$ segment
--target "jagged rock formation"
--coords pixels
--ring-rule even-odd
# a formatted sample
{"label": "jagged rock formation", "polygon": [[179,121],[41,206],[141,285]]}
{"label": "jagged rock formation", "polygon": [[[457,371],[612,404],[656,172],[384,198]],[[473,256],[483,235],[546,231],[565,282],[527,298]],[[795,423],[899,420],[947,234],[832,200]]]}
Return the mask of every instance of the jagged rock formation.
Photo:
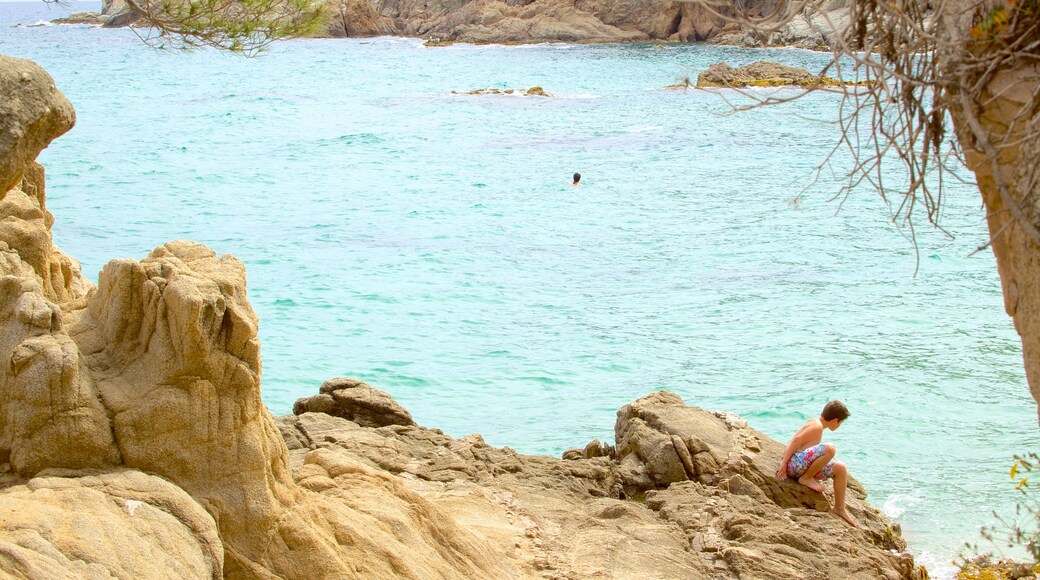
{"label": "jagged rock formation", "polygon": [[0,183],[10,184],[0,199],[0,362],[0,511],[0,572],[20,577],[281,578],[539,578],[632,577],[691,578],[800,576],[812,568],[835,574],[837,564],[819,564],[821,549],[841,556],[843,578],[922,578],[897,533],[855,486],[848,505],[865,527],[854,531],[828,513],[824,497],[770,478],[780,447],[734,417],[703,412],[666,393],[655,393],[622,409],[616,429],[617,450],[592,443],[574,460],[527,456],[486,445],[478,435],[457,439],[419,426],[388,395],[353,379],[335,379],[295,408],[303,414],[274,420],[261,402],[258,321],[247,299],[243,263],[186,240],[167,243],[139,262],[120,258],[104,266],[95,289],[53,244],[36,153],[72,125],[74,114],[47,74],[27,60],[3,59],[0,64],[5,113],[0,119]]}
{"label": "jagged rock formation", "polygon": [[[809,48],[821,48],[833,41],[847,22],[847,0],[832,0],[825,16],[800,17],[778,31],[764,35],[731,22],[695,2],[637,0],[328,0],[324,3],[329,17],[324,36],[333,37],[359,37],[390,35],[431,38],[433,46],[455,42],[482,43],[530,43],[549,42],[616,43],[666,40],[681,42],[708,41],[746,46],[794,45]],[[124,0],[103,0],[102,11],[107,28],[131,25],[138,17]],[[739,6],[747,15],[754,16],[775,9],[772,2],[759,0]]]}
{"label": "jagged rock formation", "polygon": [[76,24],[98,26],[104,25],[108,21],[108,17],[104,16],[97,12],[77,12],[65,17],[52,20],[51,22],[55,24]]}
{"label": "jagged rock formation", "polygon": [[[396,527],[374,534],[372,518],[340,503],[332,503],[297,485],[288,466],[288,453],[270,414],[260,400],[260,363],[256,316],[246,299],[244,266],[232,256],[219,257],[199,243],[173,242],[157,248],[144,261],[116,260],[106,265],[94,289],[50,242],[51,219],[44,206],[42,170],[33,160],[42,148],[73,125],[74,113],[47,73],[27,60],[0,60],[0,84],[5,94],[0,141],[0,183],[7,185],[0,203],[0,256],[0,360],[5,361],[0,379],[0,471],[5,474],[1,501],[31,501],[19,483],[41,497],[54,469],[61,468],[68,486],[98,487],[85,477],[105,471],[105,490],[134,486],[131,468],[163,477],[187,493],[215,524],[223,551],[222,574],[232,577],[354,577],[485,576],[495,567],[482,544],[443,516],[417,506],[400,516],[415,534],[402,537]],[[46,577],[54,562],[78,561],[116,575],[120,564],[105,553],[114,551],[116,536],[95,535],[80,541],[58,528],[46,541],[20,542],[43,552],[41,559],[21,559],[28,577]],[[66,514],[70,520],[109,517],[93,513],[100,499],[78,501],[71,491],[70,502],[86,511]],[[387,488],[380,499],[410,504],[412,496]],[[156,568],[156,577],[182,578],[183,567]],[[203,546],[212,546],[198,522],[189,526]],[[175,501],[160,492],[151,506]],[[24,539],[24,520],[10,533]],[[79,549],[82,542],[94,542],[89,550]]]}
{"label": "jagged rock formation", "polygon": [[318,395],[297,400],[292,408],[295,415],[307,412],[318,412],[347,419],[365,427],[379,427],[391,425],[416,425],[410,414],[387,394],[359,380],[348,378],[337,378],[326,381],[320,388]]}
{"label": "jagged rock formation", "polygon": [[378,13],[372,3],[368,0],[329,0],[325,5],[329,15],[326,34],[331,37],[364,37],[388,35],[395,34],[394,24],[390,19]]}
{"label": "jagged rock formation", "polygon": [[845,84],[836,79],[810,73],[804,69],[769,61],[757,61],[735,69],[726,63],[716,63],[698,75],[696,84],[698,88],[761,87],[795,86],[807,88],[829,86],[839,86]]}
{"label": "jagged rock formation", "polygon": [[784,446],[753,429],[735,415],[708,412],[686,405],[673,393],[659,391],[620,409],[616,428],[618,461],[606,456],[561,460],[490,447],[477,434],[456,440],[437,431],[410,424],[368,428],[343,419],[312,412],[278,418],[298,483],[316,492],[359,501],[356,484],[330,475],[327,464],[402,484],[433,505],[441,506],[490,543],[512,576],[578,578],[594,577],[725,578],[827,577],[832,578],[926,578],[924,571],[914,565],[895,526],[865,501],[865,492],[855,480],[850,483],[849,507],[864,527],[852,530],[831,513],[827,498],[793,482],[778,482],[773,476]]}

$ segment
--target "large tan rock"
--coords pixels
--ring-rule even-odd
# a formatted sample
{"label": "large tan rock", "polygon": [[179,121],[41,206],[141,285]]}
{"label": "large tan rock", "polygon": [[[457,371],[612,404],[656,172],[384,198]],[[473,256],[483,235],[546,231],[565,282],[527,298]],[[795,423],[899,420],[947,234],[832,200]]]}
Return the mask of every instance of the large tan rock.
{"label": "large tan rock", "polygon": [[60,307],[44,297],[33,277],[4,276],[0,281],[0,358],[4,362],[0,379],[0,462],[10,462],[16,472],[28,477],[47,467],[81,468],[115,466],[121,460],[112,435],[112,425],[78,347],[67,333]]}
{"label": "large tan rock", "polygon": [[72,128],[75,122],[75,112],[68,100],[58,91],[51,76],[31,61],[0,55],[0,93],[4,98],[0,100],[0,193],[6,192],[19,183],[25,170],[43,149],[54,139]]}
{"label": "large tan rock", "polygon": [[[98,288],[61,294],[33,264],[36,237],[11,236],[0,255],[0,509],[24,512],[0,522],[0,569],[22,576],[297,578],[683,577],[793,575],[814,565],[819,544],[848,555],[846,568],[860,577],[919,578],[920,570],[903,554],[898,531],[864,502],[862,490],[854,486],[849,508],[866,526],[847,533],[835,517],[804,508],[798,487],[771,479],[780,447],[730,415],[708,413],[686,406],[675,396],[660,392],[629,405],[619,414],[617,460],[589,445],[589,457],[566,461],[493,448],[476,435],[458,439],[418,426],[389,396],[357,382],[339,381],[320,396],[351,390],[352,417],[376,428],[313,411],[275,421],[261,402],[258,320],[248,301],[243,263],[193,242],[172,242],[157,248],[142,261],[114,260],[101,271]],[[5,205],[11,215],[49,228],[40,193],[34,210],[31,195]],[[30,159],[14,171],[25,176],[15,191],[25,194],[44,180]],[[155,555],[156,537],[172,544]],[[792,521],[799,534],[785,535]]]}
{"label": "large tan rock", "polygon": [[[795,482],[775,480],[775,475],[785,446],[755,430],[736,415],[706,411],[686,405],[678,395],[661,390],[620,408],[615,428],[618,458],[625,487],[630,494],[635,495],[681,481],[696,481],[706,485],[726,487],[730,485],[753,486],[747,493],[759,495],[782,508],[803,507],[823,511],[832,508],[831,500]],[[880,512],[865,502],[866,492],[857,480],[849,477],[848,509],[867,527],[882,529],[892,525]]]}
{"label": "large tan rock", "polygon": [[81,297],[89,290],[90,285],[81,277],[78,264],[58,251],[52,243],[51,230],[54,218],[46,209],[43,167],[34,161],[36,156],[54,139],[71,129],[75,122],[75,112],[71,105],[57,89],[50,75],[31,61],[0,56],[0,119],[0,276],[9,275],[23,276],[23,266],[31,267],[41,292],[49,300],[63,302]]}
{"label": "large tan rock", "polygon": [[293,407],[293,413],[298,415],[307,412],[319,412],[344,418],[355,422],[362,426],[379,427],[390,425],[416,425],[410,414],[386,393],[374,388],[360,380],[349,378],[336,378],[328,380],[320,387],[318,395],[297,400]]}
{"label": "large tan rock", "polygon": [[379,14],[369,0],[329,0],[326,4],[328,19],[326,30],[327,35],[333,37],[364,37],[396,34],[392,20]]}
{"label": "large tan rock", "polygon": [[736,69],[725,63],[715,63],[697,76],[697,87],[705,88],[712,87],[765,87],[788,86],[815,87],[841,84],[837,80],[810,73],[806,70],[769,61],[756,61]]}
{"label": "large tan rock", "polygon": [[94,578],[218,579],[222,577],[223,551],[213,518],[183,490],[163,479],[135,471],[121,471],[94,475],[53,472],[0,491],[0,575],[7,577],[61,579]]}
{"label": "large tan rock", "polygon": [[[396,505],[371,487],[378,480],[387,491],[401,485],[419,496],[412,501],[420,509],[439,508],[489,546],[499,565],[495,577],[630,578],[748,578],[811,577],[820,570],[821,577],[924,579],[925,573],[906,552],[897,527],[863,500],[863,490],[855,483],[848,504],[864,526],[853,530],[828,510],[828,499],[792,482],[777,482],[773,476],[783,445],[748,427],[738,416],[689,408],[673,393],[654,393],[620,409],[617,429],[620,463],[605,455],[588,459],[577,453],[569,460],[524,455],[487,445],[477,434],[458,439],[414,424],[373,428],[313,411],[276,419],[290,450],[290,464],[300,484],[316,493],[376,509],[389,500],[385,521],[398,518]],[[355,474],[369,484],[329,476],[336,471]],[[818,566],[820,553],[841,555]],[[641,478],[629,479],[635,463]]]}

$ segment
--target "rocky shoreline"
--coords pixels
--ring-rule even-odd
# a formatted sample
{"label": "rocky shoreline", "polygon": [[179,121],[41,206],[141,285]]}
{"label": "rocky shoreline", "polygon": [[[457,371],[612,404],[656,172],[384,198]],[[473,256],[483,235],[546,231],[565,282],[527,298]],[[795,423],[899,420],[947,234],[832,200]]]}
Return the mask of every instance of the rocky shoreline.
{"label": "rocky shoreline", "polygon": [[75,124],[75,111],[46,72],[27,59],[0,58],[0,151],[0,354],[5,362],[0,382],[0,574],[18,577],[279,578],[877,578],[919,580],[928,576],[907,552],[898,527],[867,502],[863,486],[850,480],[849,509],[863,526],[853,530],[830,512],[830,497],[773,477],[783,447],[732,414],[702,411],[669,392],[652,393],[619,409],[613,445],[593,442],[558,459],[488,446],[478,434],[456,439],[417,424],[389,395],[353,379],[334,379],[294,406],[294,415],[273,418],[260,399],[259,321],[247,298],[244,265],[187,240],[165,243],[142,260],[114,259],[103,268],[96,287],[81,276],[78,264],[53,245],[40,151]]}
{"label": "rocky shoreline", "polygon": [[[325,5],[329,18],[318,38],[396,36],[428,39],[428,46],[445,46],[456,42],[480,44],[521,44],[554,42],[577,43],[698,42],[747,47],[787,46],[816,50],[828,50],[848,21],[848,1],[838,0],[828,4],[826,13],[798,17],[775,32],[764,34],[736,23],[724,13],[719,15],[696,3],[635,0],[624,2],[578,2],[567,0],[330,0]],[[140,18],[124,0],[103,0],[101,13],[95,18],[79,15],[78,22],[100,23],[104,27],[131,26]],[[773,9],[772,4],[761,0],[741,4],[743,13],[751,18]]]}

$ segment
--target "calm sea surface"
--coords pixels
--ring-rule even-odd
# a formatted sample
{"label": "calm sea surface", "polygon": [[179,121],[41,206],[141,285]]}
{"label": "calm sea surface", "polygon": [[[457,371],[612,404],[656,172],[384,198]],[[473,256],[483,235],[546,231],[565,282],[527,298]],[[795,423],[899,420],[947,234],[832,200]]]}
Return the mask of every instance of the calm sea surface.
{"label": "calm sea surface", "polygon": [[[431,49],[412,39],[314,40],[277,44],[262,58],[248,59],[207,51],[162,54],[143,46],[131,31],[71,26],[21,27],[97,4],[57,8],[39,3],[0,3],[0,53],[33,59],[46,68],[78,110],[77,126],[43,153],[56,244],[79,260],[91,280],[110,258],[142,258],[158,244],[188,238],[241,258],[248,268],[250,299],[261,320],[264,400],[279,415],[330,377],[355,376],[391,393],[423,424],[460,436],[478,431],[493,445],[555,455],[595,438],[612,441],[616,409],[656,389],[674,390],[689,404],[739,413],[755,427],[782,441],[833,397],[847,402],[854,416],[829,438],[879,506],[901,523],[915,553],[938,572],[997,510],[1007,515],[1015,497],[1008,475],[1012,454],[1040,448],[1035,405],[1028,394],[1017,335],[1003,309],[994,258],[989,251],[968,255],[987,239],[978,190],[955,183],[947,192],[943,223],[955,238],[919,225],[920,271],[913,246],[874,191],[857,191],[839,209],[840,180],[827,173],[793,204],[836,139],[835,117],[837,97],[815,94],[789,106],[733,115],[715,93],[660,90],[722,59],[735,65],[766,58],[818,70],[827,56],[796,50],[753,51],[705,46],[459,46]],[[451,91],[542,86],[553,98],[452,95]],[[582,172],[584,188],[568,186],[574,171]]]}

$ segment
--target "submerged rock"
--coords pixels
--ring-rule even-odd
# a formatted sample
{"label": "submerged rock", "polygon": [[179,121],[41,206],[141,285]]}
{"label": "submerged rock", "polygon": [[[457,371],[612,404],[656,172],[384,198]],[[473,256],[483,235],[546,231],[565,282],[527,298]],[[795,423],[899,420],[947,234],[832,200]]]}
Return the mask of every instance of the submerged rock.
{"label": "submerged rock", "polygon": [[533,86],[527,89],[501,89],[495,88],[479,89],[461,92],[452,90],[452,94],[467,95],[509,95],[550,97],[541,86]]}

